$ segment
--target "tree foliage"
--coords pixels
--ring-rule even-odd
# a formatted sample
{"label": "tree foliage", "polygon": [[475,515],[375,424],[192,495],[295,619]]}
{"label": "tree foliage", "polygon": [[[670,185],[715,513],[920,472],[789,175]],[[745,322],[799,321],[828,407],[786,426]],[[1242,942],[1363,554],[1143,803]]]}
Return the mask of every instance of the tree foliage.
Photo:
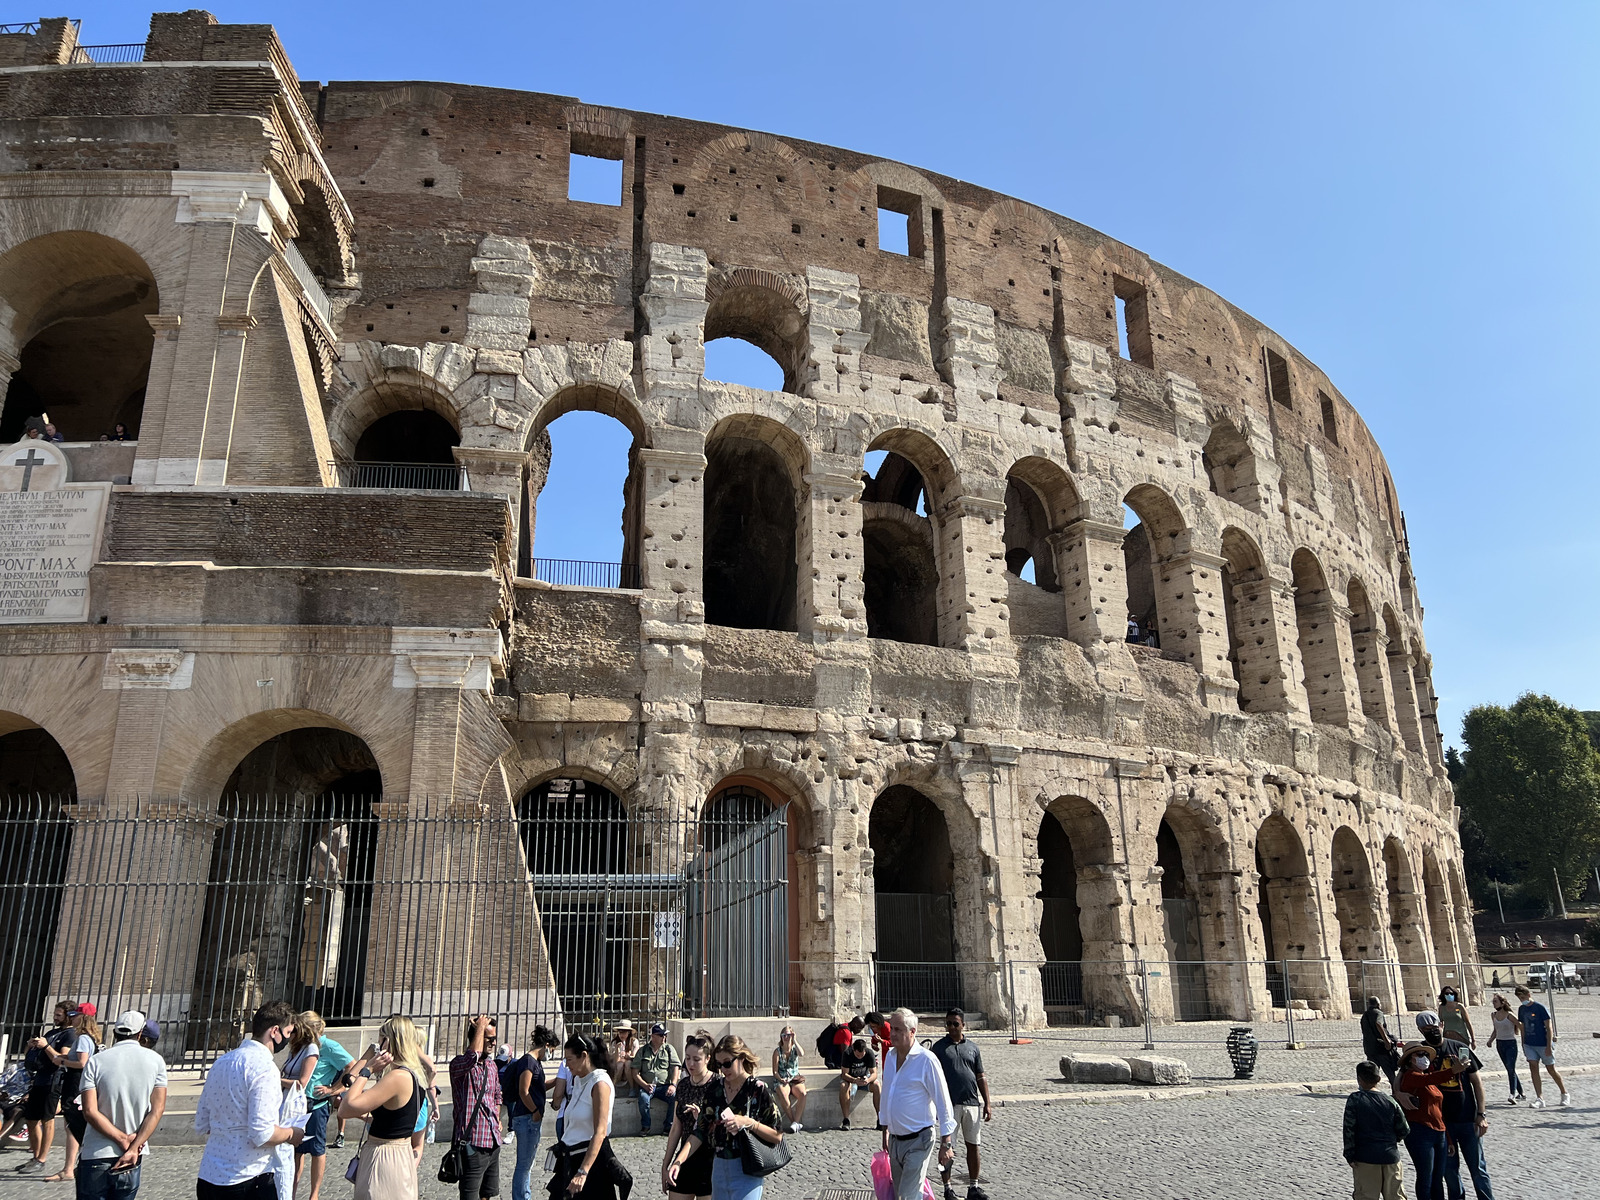
{"label": "tree foliage", "polygon": [[1556,902],[1556,872],[1569,899],[1576,899],[1586,887],[1589,869],[1600,852],[1600,758],[1584,714],[1543,695],[1526,694],[1510,707],[1483,704],[1468,711],[1463,722],[1464,752],[1456,792],[1462,812],[1463,841],[1473,843],[1480,866],[1511,871],[1525,893]]}

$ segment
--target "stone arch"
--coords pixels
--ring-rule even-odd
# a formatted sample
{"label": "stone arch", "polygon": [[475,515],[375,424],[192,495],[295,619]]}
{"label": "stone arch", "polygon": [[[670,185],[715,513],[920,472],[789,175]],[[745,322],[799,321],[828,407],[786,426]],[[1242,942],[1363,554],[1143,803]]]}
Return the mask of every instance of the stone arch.
{"label": "stone arch", "polygon": [[1422,748],[1435,771],[1442,769],[1441,745],[1437,713],[1437,699],[1434,693],[1431,675],[1431,658],[1424,651],[1420,639],[1412,637],[1409,659],[1418,711],[1419,729]]}
{"label": "stone arch", "polygon": [[1409,857],[1399,838],[1391,835],[1383,843],[1383,858],[1390,929],[1400,976],[1396,990],[1410,1008],[1418,1011],[1432,1007],[1430,957],[1422,923],[1424,897],[1418,895]]}
{"label": "stone arch", "polygon": [[1423,744],[1417,690],[1409,651],[1401,622],[1390,605],[1386,603],[1382,611],[1385,635],[1387,639],[1386,654],[1388,673],[1394,704],[1396,723],[1406,749],[1416,753],[1423,753]]}
{"label": "stone arch", "polygon": [[[265,710],[233,721],[213,734],[186,770],[179,788],[179,797],[188,803],[215,811],[229,781],[248,754],[273,739],[300,729],[328,729],[341,732],[359,740],[370,749],[374,759],[374,768],[386,780],[408,779],[409,770],[387,760],[378,740],[366,736],[349,722],[327,712],[306,708],[285,707]],[[396,792],[403,794],[403,788],[396,787]],[[409,741],[404,750],[409,753]]]}
{"label": "stone arch", "polygon": [[[995,202],[979,217],[970,236],[970,244],[979,249],[979,256],[969,266],[973,279],[969,296],[994,308],[998,321],[1009,323],[1031,334],[1051,334],[1055,323],[1055,295],[1061,267],[1060,228],[1050,214],[1024,202],[1009,197]],[[999,347],[1002,369],[1008,369],[1008,378],[1017,379],[1021,374],[1010,362],[1003,336]]]}
{"label": "stone arch", "polygon": [[1069,474],[1056,463],[1038,456],[1029,456],[1017,461],[1008,473],[1005,500],[1004,540],[1007,572],[1017,577],[1030,560],[1034,565],[1035,584],[1047,592],[1062,591],[1055,556],[1054,543],[1070,522],[1082,514],[1082,500]]}
{"label": "stone arch", "polygon": [[761,269],[741,268],[726,274],[716,272],[707,280],[706,295],[708,305],[703,325],[703,341],[709,343],[723,337],[737,338],[755,346],[777,362],[784,372],[783,392],[795,393],[804,377],[807,351],[807,297],[802,284],[792,277]]}
{"label": "stone arch", "polygon": [[1202,812],[1184,803],[1169,804],[1158,826],[1155,839],[1155,864],[1158,869],[1164,939],[1169,964],[1174,1014],[1180,1020],[1207,1020],[1226,1005],[1232,986],[1225,947],[1226,933],[1220,908],[1227,900],[1217,894],[1217,877],[1227,853],[1214,823]]}
{"label": "stone arch", "polygon": [[1202,464],[1206,470],[1209,489],[1215,495],[1257,513],[1262,511],[1262,491],[1258,474],[1256,456],[1249,443],[1230,418],[1224,415],[1214,418],[1209,436],[1202,452]]}
{"label": "stone arch", "polygon": [[1352,577],[1346,587],[1353,655],[1363,715],[1387,729],[1391,727],[1390,717],[1392,702],[1382,651],[1383,635],[1366,586],[1359,578]]}
{"label": "stone arch", "polygon": [[743,413],[720,420],[707,436],[702,561],[707,624],[796,632],[800,585],[798,551],[802,496],[810,458],[804,442],[790,429],[768,418]]}
{"label": "stone arch", "polygon": [[1137,485],[1126,494],[1123,502],[1140,520],[1124,535],[1123,546],[1130,619],[1138,621],[1144,634],[1156,630],[1160,645],[1176,644],[1181,623],[1172,598],[1171,589],[1158,586],[1162,563],[1179,549],[1178,543],[1188,526],[1174,500],[1159,488],[1148,483]]}
{"label": "stone arch", "polygon": [[102,233],[81,229],[44,233],[7,249],[0,257],[0,369],[8,387],[0,417],[0,443],[21,439],[26,422],[45,413],[67,441],[94,441],[120,423],[137,436],[154,348],[154,332],[147,318],[159,312],[161,291],[153,268],[133,245]]}
{"label": "stone arch", "polygon": [[354,462],[363,435],[376,424],[393,415],[428,412],[450,427],[460,443],[461,421],[451,393],[433,376],[419,370],[381,367],[335,403],[328,424],[329,440],[337,456]]}
{"label": "stone arch", "polygon": [[78,773],[66,748],[48,728],[24,714],[11,710],[0,710],[0,796],[55,796],[70,802],[78,798]]}
{"label": "stone arch", "polygon": [[1467,890],[1458,854],[1451,857],[1445,872],[1455,919],[1455,933],[1463,974],[1459,981],[1465,990],[1462,999],[1471,1004],[1482,1003],[1482,974],[1476,963],[1477,955],[1472,906]]}
{"label": "stone arch", "polygon": [[[948,626],[948,573],[943,567],[942,508],[956,494],[956,478],[950,459],[935,440],[915,430],[897,429],[881,432],[868,446],[868,453],[883,449],[888,454],[875,476],[867,480],[863,493],[863,577],[868,636],[928,645],[944,644],[954,635]],[[916,512],[921,496],[926,515]]]}
{"label": "stone arch", "polygon": [[1130,1016],[1123,989],[1113,985],[1105,970],[1085,969],[1083,963],[1121,964],[1124,939],[1120,917],[1122,880],[1117,862],[1114,835],[1103,811],[1091,801],[1080,796],[1060,796],[1045,806],[1037,833],[1036,845],[1040,866],[1040,945],[1045,962],[1039,974],[1046,1008],[1074,1023],[1086,1023],[1099,1012],[1114,1011]]}
{"label": "stone arch", "polygon": [[[1329,1000],[1319,899],[1304,840],[1291,822],[1281,812],[1273,812],[1263,822],[1256,834],[1255,866],[1259,882],[1257,914],[1260,923],[1270,994],[1276,977],[1279,989],[1292,986],[1294,998],[1307,1000],[1315,1009],[1326,1008]],[[1272,996],[1274,1007],[1285,1007],[1287,994],[1280,990]]]}
{"label": "stone arch", "polygon": [[1234,525],[1223,530],[1221,541],[1221,583],[1229,645],[1229,659],[1239,688],[1238,703],[1242,711],[1282,711],[1287,707],[1285,682],[1292,672],[1292,662],[1286,662],[1280,641],[1274,597],[1276,589],[1268,571],[1264,555],[1252,537]]}
{"label": "stone arch", "polygon": [[1245,340],[1230,305],[1210,289],[1197,285],[1187,289],[1178,302],[1177,311],[1178,334],[1189,353],[1184,373],[1190,375],[1207,395],[1238,397],[1244,392]]}
{"label": "stone arch", "polygon": [[1455,941],[1456,934],[1453,907],[1445,878],[1434,850],[1430,847],[1423,850],[1422,857],[1424,896],[1427,914],[1431,957],[1441,984],[1459,980],[1459,964],[1461,960]]}
{"label": "stone arch", "polygon": [[1313,721],[1330,724],[1348,724],[1339,642],[1335,627],[1335,606],[1322,565],[1311,551],[1303,547],[1294,552],[1291,562],[1299,652],[1309,709]]}
{"label": "stone arch", "polygon": [[354,264],[351,242],[351,227],[341,216],[319,182],[303,175],[297,180],[302,199],[290,204],[296,228],[294,243],[315,277],[325,285],[344,281]]}
{"label": "stone arch", "polygon": [[[1339,940],[1339,957],[1344,961],[1351,1006],[1356,1013],[1365,1010],[1366,991],[1381,995],[1381,977],[1375,970],[1370,976],[1362,970],[1361,963],[1388,958],[1380,920],[1382,908],[1375,890],[1371,865],[1361,837],[1348,825],[1340,825],[1334,832],[1331,844],[1332,885]],[[1385,996],[1386,1004],[1393,1008],[1393,996]]]}

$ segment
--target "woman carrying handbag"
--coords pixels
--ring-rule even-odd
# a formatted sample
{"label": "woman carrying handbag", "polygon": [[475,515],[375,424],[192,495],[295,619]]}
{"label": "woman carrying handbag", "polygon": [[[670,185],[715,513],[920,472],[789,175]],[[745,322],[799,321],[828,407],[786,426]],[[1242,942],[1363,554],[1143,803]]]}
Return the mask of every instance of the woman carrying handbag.
{"label": "woman carrying handbag", "polygon": [[609,1073],[604,1044],[598,1039],[573,1034],[565,1044],[565,1063],[572,1077],[561,1134],[551,1152],[555,1169],[547,1189],[552,1200],[569,1200],[572,1196],[588,1200],[614,1200],[619,1196],[627,1200],[634,1182],[630,1172],[615,1158],[609,1136],[615,1088]]}
{"label": "woman carrying handbag", "polygon": [[410,1141],[426,1089],[422,1079],[421,1039],[411,1019],[396,1015],[380,1025],[378,1042],[344,1076],[349,1085],[340,1102],[340,1119],[371,1117],[369,1131],[361,1146],[355,1178],[355,1200],[416,1200],[419,1194],[417,1168]]}
{"label": "woman carrying handbag", "polygon": [[711,1087],[694,1133],[679,1150],[667,1173],[669,1181],[675,1182],[682,1165],[703,1143],[713,1146],[712,1200],[761,1200],[764,1177],[788,1162],[788,1155],[776,1102],[769,1088],[753,1074],[760,1062],[739,1036],[728,1034],[718,1043],[712,1058],[713,1073],[722,1076],[723,1088]]}

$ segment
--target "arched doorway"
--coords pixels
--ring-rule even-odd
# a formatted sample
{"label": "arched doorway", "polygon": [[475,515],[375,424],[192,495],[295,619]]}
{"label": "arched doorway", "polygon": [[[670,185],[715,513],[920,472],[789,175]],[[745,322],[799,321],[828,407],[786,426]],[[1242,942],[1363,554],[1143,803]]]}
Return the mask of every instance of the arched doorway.
{"label": "arched doorway", "polygon": [[[1332,883],[1339,934],[1340,957],[1344,962],[1352,1010],[1364,1012],[1367,994],[1383,994],[1382,979],[1363,965],[1368,962],[1387,958],[1378,917],[1379,910],[1367,853],[1358,835],[1349,826],[1341,826],[1335,832],[1332,844]],[[1393,1011],[1393,996],[1383,995],[1386,1003]]]}
{"label": "arched doorway", "polygon": [[38,1033],[50,993],[66,875],[71,854],[73,823],[64,808],[76,799],[75,775],[65,753],[50,733],[10,713],[0,715],[0,749],[0,877],[5,883],[0,894],[0,1020],[0,1036],[9,1036],[14,1047]]}
{"label": "arched doorway", "polygon": [[1298,640],[1306,695],[1312,720],[1319,723],[1344,724],[1348,719],[1338,643],[1334,627],[1333,607],[1325,573],[1314,555],[1304,548],[1296,551],[1291,559]]}
{"label": "arched doorway", "polygon": [[798,490],[803,476],[804,446],[786,428],[760,418],[742,418],[721,423],[708,439],[704,497],[703,582],[707,624],[791,632],[797,630],[798,571],[797,550]]}
{"label": "arched doorway", "polygon": [[0,416],[0,445],[19,440],[27,422],[47,416],[67,441],[95,441],[121,423],[137,438],[154,344],[154,333],[146,318],[160,310],[155,276],[139,254],[120,241],[92,232],[78,230],[35,237],[0,256],[0,300],[11,308],[11,346],[0,345],[15,354],[20,364],[12,376]]}
{"label": "arched doorway", "polygon": [[687,872],[685,906],[686,1000],[700,1016],[773,1015],[788,1012],[791,995],[800,992],[795,950],[799,942],[799,908],[793,893],[796,876],[796,839],[787,804],[756,779],[733,777],[715,787],[702,809],[696,838],[698,851]]}
{"label": "arched doorway", "polygon": [[568,1026],[602,1024],[609,1016],[641,1010],[666,992],[680,992],[678,962],[682,914],[680,890],[672,881],[680,871],[685,848],[672,846],[657,826],[633,822],[619,795],[602,785],[580,777],[556,777],[527,790],[517,805],[520,838],[531,877],[552,974]]}
{"label": "arched doorway", "polygon": [[739,280],[737,276],[725,283],[718,279],[708,290],[709,303],[703,325],[704,346],[730,338],[746,345],[728,354],[708,350],[705,368],[706,377],[777,391],[798,392],[806,365],[805,319],[795,298],[769,287]]}
{"label": "arched doorway", "polygon": [[864,599],[869,637],[925,645],[939,645],[937,532],[930,514],[928,487],[921,471],[907,458],[895,452],[873,452],[867,456],[863,506]]}
{"label": "arched doorway", "polygon": [[1437,979],[1441,987],[1446,983],[1460,984],[1459,957],[1456,949],[1454,923],[1446,884],[1437,858],[1432,850],[1423,852],[1423,877],[1433,961],[1435,965]]}
{"label": "arched doorway", "polygon": [[1433,1005],[1427,947],[1421,923],[1421,897],[1416,894],[1415,882],[1405,850],[1398,839],[1391,836],[1384,842],[1383,855],[1390,926],[1400,978],[1395,990],[1409,1007],[1419,1011]]}
{"label": "arched doorway", "polygon": [[964,1005],[959,971],[955,903],[955,869],[948,826],[943,812],[924,794],[911,786],[897,785],[884,790],[874,801],[869,820],[869,843],[873,862],[878,1006],[882,1009],[903,1006],[920,1011],[937,1011]]}
{"label": "arched doorway", "polygon": [[331,1025],[361,1023],[379,831],[372,805],[383,795],[375,756],[359,737],[338,728],[305,726],[271,737],[244,756],[227,780],[217,807],[221,823],[212,843],[187,1034],[189,1050],[231,1049],[255,1008],[268,999],[285,998],[298,1008],[315,1008]]}
{"label": "arched doorway", "polygon": [[[1213,1019],[1207,968],[1206,938],[1202,929],[1198,880],[1193,868],[1194,850],[1184,845],[1170,818],[1172,812],[1158,826],[1156,842],[1156,864],[1160,870],[1162,921],[1170,974],[1174,1015],[1180,1021]],[[1195,836],[1191,833],[1183,840],[1192,842]]]}
{"label": "arched doorway", "polygon": [[1040,867],[1040,946],[1046,961],[1040,972],[1045,1009],[1051,1023],[1098,1024],[1108,1012],[1131,1018],[1121,983],[1123,964],[1114,960],[1122,938],[1116,912],[1121,907],[1120,884],[1112,868],[1113,853],[1110,829],[1100,811],[1085,798],[1067,796],[1053,801],[1042,816],[1036,841]]}
{"label": "arched doorway", "polygon": [[391,412],[373,421],[362,433],[354,446],[353,461],[343,465],[342,486],[353,487],[435,490],[459,490],[460,474],[453,451],[461,442],[456,426],[439,413],[423,407]]}
{"label": "arched doorway", "polygon": [[[1143,484],[1132,489],[1124,499],[1124,563],[1127,582],[1129,639],[1157,648],[1174,641],[1181,625],[1168,597],[1169,590],[1160,586],[1163,563],[1173,554],[1176,542],[1185,529],[1183,517],[1170,497],[1151,485]],[[1138,638],[1134,636],[1133,623],[1138,624]]]}
{"label": "arched doorway", "polygon": [[1251,537],[1231,526],[1222,535],[1221,587],[1232,671],[1239,688],[1238,703],[1241,711],[1280,711],[1286,707],[1284,681],[1287,674],[1279,646],[1272,587],[1261,552]]}
{"label": "arched doorway", "polygon": [[1265,820],[1257,833],[1255,857],[1259,881],[1258,916],[1262,930],[1267,986],[1274,1007],[1286,1007],[1290,999],[1305,1000],[1319,1011],[1326,1006],[1328,991],[1321,924],[1316,891],[1303,841],[1291,823],[1281,813],[1274,813]]}

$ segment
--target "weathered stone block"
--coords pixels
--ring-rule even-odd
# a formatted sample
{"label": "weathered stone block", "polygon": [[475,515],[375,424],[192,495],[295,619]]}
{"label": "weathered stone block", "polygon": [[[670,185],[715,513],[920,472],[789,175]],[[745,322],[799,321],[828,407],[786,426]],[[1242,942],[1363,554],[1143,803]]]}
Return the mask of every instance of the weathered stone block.
{"label": "weathered stone block", "polygon": [[1063,1057],[1060,1061],[1061,1070],[1064,1077],[1073,1083],[1129,1083],[1134,1078],[1128,1060],[1115,1056],[1084,1053],[1075,1053]]}
{"label": "weathered stone block", "polygon": [[1191,1079],[1189,1068],[1184,1061],[1171,1057],[1156,1055],[1137,1055],[1128,1057],[1127,1062],[1135,1082],[1167,1086],[1173,1085],[1188,1084]]}

